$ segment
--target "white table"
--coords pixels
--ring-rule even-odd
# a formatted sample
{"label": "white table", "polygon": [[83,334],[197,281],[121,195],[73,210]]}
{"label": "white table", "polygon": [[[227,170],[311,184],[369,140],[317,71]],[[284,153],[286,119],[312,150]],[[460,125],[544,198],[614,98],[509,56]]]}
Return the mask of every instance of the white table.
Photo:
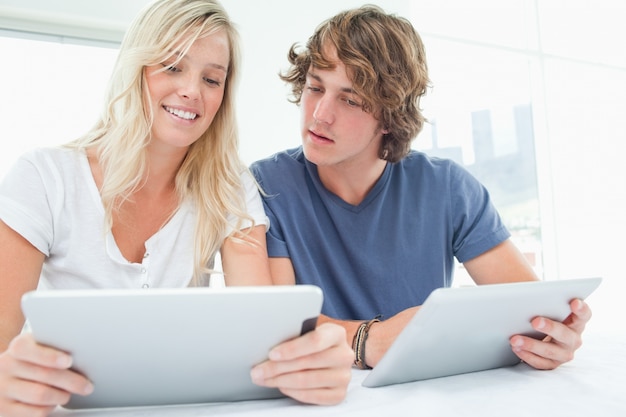
{"label": "white table", "polygon": [[173,417],[220,416],[305,416],[369,416],[384,417],[407,416],[496,416],[500,417],[527,416],[574,417],[581,416],[626,417],[626,333],[621,332],[610,335],[591,333],[585,335],[585,341],[574,360],[553,371],[539,371],[522,364],[512,367],[379,388],[366,388],[359,385],[369,371],[354,370],[347,399],[339,405],[327,407],[304,405],[289,399],[284,399],[195,405],[78,411],[74,412],[58,408],[51,416],[58,417],[135,417],[140,416]]}

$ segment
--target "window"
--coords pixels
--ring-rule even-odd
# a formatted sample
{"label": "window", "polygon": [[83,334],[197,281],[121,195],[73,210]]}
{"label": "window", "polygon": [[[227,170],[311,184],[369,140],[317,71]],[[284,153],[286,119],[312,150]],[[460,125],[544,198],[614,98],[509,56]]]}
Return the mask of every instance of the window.
{"label": "window", "polygon": [[0,88],[3,98],[0,102],[0,112],[3,140],[0,155],[0,179],[16,158],[25,151],[34,147],[61,144],[74,139],[88,130],[95,122],[103,103],[104,92],[118,51],[110,47],[64,43],[55,37],[41,37],[28,39],[12,37],[10,33],[0,33],[0,46],[5,58],[5,64],[0,67]]}
{"label": "window", "polygon": [[[539,276],[543,275],[542,227],[540,211],[535,140],[533,83],[532,74],[538,63],[537,55],[527,53],[523,48],[527,28],[521,26],[518,16],[526,14],[523,3],[510,5],[499,15],[503,21],[511,17],[511,24],[516,30],[503,31],[500,19],[498,29],[481,27],[492,15],[484,13],[485,22],[468,21],[460,18],[463,14],[462,8],[451,9],[444,4],[440,7],[434,6],[426,12],[419,6],[414,12],[418,20],[428,14],[429,19],[414,23],[424,40],[432,85],[421,104],[429,122],[414,143],[414,147],[430,155],[451,159],[463,165],[486,186],[515,243],[524,254]],[[472,281],[459,264],[455,279],[456,285],[465,285]],[[499,2],[484,0],[471,7],[498,7]],[[447,30],[446,36],[430,32],[428,30]],[[496,29],[506,35],[494,37]],[[438,25],[437,15],[446,21]],[[426,32],[420,30],[423,25]]]}

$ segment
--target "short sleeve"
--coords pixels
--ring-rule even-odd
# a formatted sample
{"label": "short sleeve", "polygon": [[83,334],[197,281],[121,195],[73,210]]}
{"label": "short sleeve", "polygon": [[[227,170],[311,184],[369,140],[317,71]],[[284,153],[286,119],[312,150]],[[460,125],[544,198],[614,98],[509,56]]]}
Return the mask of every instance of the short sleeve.
{"label": "short sleeve", "polygon": [[459,262],[465,262],[489,250],[509,238],[510,234],[503,223],[501,218],[492,202],[488,191],[479,181],[463,168],[457,165],[453,165],[450,179],[453,231],[454,229],[453,244],[453,251]]}
{"label": "short sleeve", "polygon": [[[254,179],[250,172],[246,170],[242,174],[241,179],[244,195],[246,212],[253,220],[255,226],[264,225],[268,228],[270,223],[265,213],[263,205],[258,188]],[[253,224],[247,219],[243,219],[240,229],[250,228]],[[237,217],[231,213],[228,218],[230,224],[237,224]],[[232,229],[227,232],[232,233]]]}
{"label": "short sleeve", "polygon": [[290,257],[287,244],[284,237],[281,225],[271,207],[264,201],[266,213],[268,217],[269,222],[272,226],[268,230],[266,236],[268,255],[270,258],[275,257]]}
{"label": "short sleeve", "polygon": [[53,215],[49,204],[53,204],[55,189],[47,190],[46,185],[54,182],[54,172],[45,173],[41,171],[46,167],[39,166],[34,163],[35,153],[28,153],[18,159],[13,167],[6,175],[0,184],[0,219],[27,240],[41,252],[48,256],[54,236],[53,223]]}

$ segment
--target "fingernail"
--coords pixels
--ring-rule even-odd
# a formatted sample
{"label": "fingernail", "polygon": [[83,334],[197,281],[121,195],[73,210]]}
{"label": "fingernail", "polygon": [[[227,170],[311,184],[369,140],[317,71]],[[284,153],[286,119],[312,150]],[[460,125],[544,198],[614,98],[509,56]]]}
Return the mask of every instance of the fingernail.
{"label": "fingernail", "polygon": [[271,360],[277,361],[281,360],[282,356],[280,352],[276,349],[271,349],[267,357]]}
{"label": "fingernail", "polygon": [[537,322],[536,328],[540,330],[545,328],[546,324],[545,320],[544,318],[540,318]]}
{"label": "fingernail", "polygon": [[84,387],[83,391],[83,395],[87,395],[91,394],[94,390],[94,385],[90,382]]}
{"label": "fingernail", "polygon": [[512,341],[512,346],[515,347],[519,347],[523,346],[523,340],[519,337],[514,337]]}
{"label": "fingernail", "polygon": [[56,360],[58,368],[67,368],[71,367],[72,363],[72,357],[68,355],[59,355]]}
{"label": "fingernail", "polygon": [[253,367],[250,373],[250,374],[252,381],[256,383],[263,381],[263,371],[262,369],[258,367]]}

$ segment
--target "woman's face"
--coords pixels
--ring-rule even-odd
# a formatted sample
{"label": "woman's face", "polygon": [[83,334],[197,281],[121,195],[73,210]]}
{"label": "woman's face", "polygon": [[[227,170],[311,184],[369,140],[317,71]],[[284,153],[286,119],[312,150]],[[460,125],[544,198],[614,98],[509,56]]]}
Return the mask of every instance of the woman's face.
{"label": "woman's face", "polygon": [[[223,30],[195,41],[186,55],[182,57],[178,63],[174,64],[175,58],[157,65],[146,68],[146,79],[149,91],[149,100],[154,116],[152,129],[151,146],[160,146],[178,148],[185,152],[209,127],[223,100],[229,63],[229,45],[227,35]],[[178,51],[174,51],[177,57]]]}

